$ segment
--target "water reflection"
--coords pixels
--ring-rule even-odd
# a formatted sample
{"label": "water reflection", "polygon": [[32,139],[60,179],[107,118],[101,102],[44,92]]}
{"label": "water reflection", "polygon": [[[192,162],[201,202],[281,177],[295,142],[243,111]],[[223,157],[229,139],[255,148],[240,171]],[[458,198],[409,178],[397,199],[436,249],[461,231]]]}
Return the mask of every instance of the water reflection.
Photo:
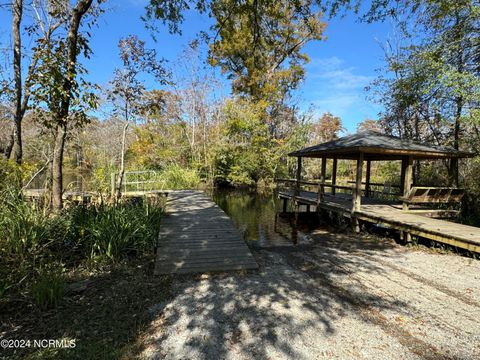
{"label": "water reflection", "polygon": [[303,231],[305,224],[299,222],[300,231],[296,225],[294,217],[282,216],[278,214],[281,210],[281,204],[274,194],[267,195],[238,190],[228,190],[222,189],[212,192],[212,199],[231,217],[235,224],[248,240],[261,247],[280,246],[288,246],[310,242],[310,237],[306,235]]}

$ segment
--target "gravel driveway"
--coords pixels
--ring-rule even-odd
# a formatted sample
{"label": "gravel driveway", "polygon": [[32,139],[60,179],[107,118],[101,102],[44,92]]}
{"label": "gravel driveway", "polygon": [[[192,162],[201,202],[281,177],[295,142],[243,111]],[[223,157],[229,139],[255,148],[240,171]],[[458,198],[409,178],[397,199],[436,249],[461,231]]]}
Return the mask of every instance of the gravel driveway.
{"label": "gravel driveway", "polygon": [[480,359],[480,261],[456,255],[444,255],[424,252],[396,245],[393,241],[366,235],[359,236],[336,234],[320,230],[312,235],[314,241],[308,246],[259,249],[253,251],[261,270],[255,272],[211,275],[194,278],[176,278],[175,298],[167,304],[160,304],[155,310],[155,319],[152,323],[144,356],[153,359],[405,359]]}

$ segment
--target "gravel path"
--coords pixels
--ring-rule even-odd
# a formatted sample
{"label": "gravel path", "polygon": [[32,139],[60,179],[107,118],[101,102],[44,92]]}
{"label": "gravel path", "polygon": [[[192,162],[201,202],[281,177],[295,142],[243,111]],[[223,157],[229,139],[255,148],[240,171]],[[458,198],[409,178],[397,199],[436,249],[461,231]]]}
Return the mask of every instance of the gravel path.
{"label": "gravel path", "polygon": [[175,298],[167,304],[158,304],[144,356],[153,359],[370,359],[480,359],[480,261],[454,255],[432,254],[401,247],[388,240],[367,236],[360,237],[316,231],[312,245],[295,248],[259,249],[254,252],[261,271],[245,273],[206,275],[196,279],[177,278],[175,288]]}

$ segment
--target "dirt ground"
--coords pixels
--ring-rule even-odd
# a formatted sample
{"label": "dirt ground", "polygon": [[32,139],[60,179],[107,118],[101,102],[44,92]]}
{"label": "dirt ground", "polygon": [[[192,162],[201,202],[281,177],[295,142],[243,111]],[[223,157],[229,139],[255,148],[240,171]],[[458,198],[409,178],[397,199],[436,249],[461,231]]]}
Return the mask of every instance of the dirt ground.
{"label": "dirt ground", "polygon": [[360,236],[335,234],[317,229],[312,244],[295,247],[283,247],[253,250],[261,270],[245,273],[236,273],[177,278],[173,286],[173,300],[162,302],[150,309],[154,318],[145,336],[142,357],[153,359],[409,359],[480,359],[480,261],[455,254],[440,254],[398,245],[392,240],[382,239],[369,235]]}

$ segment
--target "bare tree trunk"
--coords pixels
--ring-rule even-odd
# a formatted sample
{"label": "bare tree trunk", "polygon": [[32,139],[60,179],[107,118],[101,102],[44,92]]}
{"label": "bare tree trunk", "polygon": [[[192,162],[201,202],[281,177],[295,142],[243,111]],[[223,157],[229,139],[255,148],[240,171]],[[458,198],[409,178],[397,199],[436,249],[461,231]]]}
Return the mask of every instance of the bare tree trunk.
{"label": "bare tree trunk", "polygon": [[126,138],[126,134],[129,126],[129,122],[127,120],[123,128],[122,141],[121,155],[121,159],[119,173],[117,181],[116,190],[116,199],[119,199],[121,196],[121,191],[125,170],[125,160]]}
{"label": "bare tree trunk", "polygon": [[208,167],[207,152],[207,138],[206,119],[204,116],[203,123],[203,151],[205,171],[207,171]]}
{"label": "bare tree trunk", "polygon": [[[420,125],[420,117],[418,111],[415,112],[414,123],[414,129],[415,133],[414,136],[414,140],[419,141],[420,141],[421,138],[420,129],[419,123]],[[414,186],[419,184],[420,172],[420,162],[416,159],[413,164],[413,182]]]}
{"label": "bare tree trunk", "polygon": [[[461,95],[456,97],[455,101],[456,107],[454,123],[453,136],[453,147],[457,150],[459,150],[459,146],[461,119],[464,104],[464,100]],[[463,55],[462,40],[465,35],[462,29],[462,22],[457,13],[455,39],[459,45],[456,55],[456,65],[458,73],[463,73],[464,69],[464,60]],[[458,158],[452,158],[450,161],[449,175],[449,179],[450,185],[458,187],[459,183],[459,177]]]}
{"label": "bare tree trunk", "polygon": [[[459,150],[460,128],[460,124],[463,105],[463,101],[462,97],[458,97],[456,101],[456,107],[457,105],[456,111],[454,127],[453,132],[453,136],[454,140],[453,145],[454,149]],[[459,177],[458,158],[453,158],[450,160],[449,175],[449,180],[450,186],[454,186],[458,187],[459,183]]]}
{"label": "bare tree trunk", "polygon": [[[28,67],[25,77],[25,81],[22,88],[22,72],[21,61],[22,57],[21,36],[21,31],[20,31],[23,13],[23,0],[14,0],[12,7],[13,22],[12,23],[12,29],[14,41],[14,54],[13,58],[14,72],[14,122],[13,139],[10,150],[7,158],[11,158],[18,163],[21,163],[23,155],[22,130],[22,121],[28,106],[29,99],[31,94],[31,78],[36,69],[38,62],[38,56],[34,55]],[[54,31],[61,25],[61,21],[54,23],[49,23],[47,28],[44,27],[40,18],[37,18],[38,22],[36,25],[44,30],[44,42],[48,43]]]}
{"label": "bare tree trunk", "polygon": [[63,206],[63,161],[65,142],[67,133],[67,129],[66,124],[62,124],[57,127],[55,135],[55,139],[53,156],[52,169],[52,205],[54,209],[61,209]]}
{"label": "bare tree trunk", "polygon": [[10,157],[18,163],[21,163],[22,159],[22,148],[21,125],[23,116],[22,111],[22,84],[21,61],[21,43],[20,28],[23,10],[23,0],[15,0],[12,5],[13,20],[13,24],[12,28],[14,44],[13,55],[14,81],[14,102],[15,106],[14,113],[14,130],[13,135],[14,139],[12,151]]}
{"label": "bare tree trunk", "polygon": [[14,142],[14,135],[13,130],[12,128],[8,141],[5,146],[4,148],[3,145],[0,149],[1,154],[2,153],[6,160],[10,159],[11,154]]}
{"label": "bare tree trunk", "polygon": [[73,87],[76,73],[78,38],[78,32],[82,18],[91,6],[93,0],[79,0],[76,6],[72,11],[67,39],[67,67],[63,86],[63,98],[61,102],[59,111],[55,115],[58,125],[55,138],[55,143],[52,167],[52,205],[55,210],[60,210],[63,206],[62,192],[63,190],[63,161],[64,149],[67,131],[67,124]]}

